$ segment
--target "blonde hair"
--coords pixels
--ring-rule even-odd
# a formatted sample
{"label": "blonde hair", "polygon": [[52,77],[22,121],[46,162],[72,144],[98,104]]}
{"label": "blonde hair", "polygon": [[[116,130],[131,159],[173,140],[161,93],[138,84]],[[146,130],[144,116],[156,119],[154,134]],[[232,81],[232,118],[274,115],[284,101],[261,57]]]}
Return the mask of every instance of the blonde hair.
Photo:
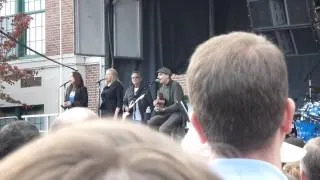
{"label": "blonde hair", "polygon": [[112,82],[110,83],[113,83],[115,81],[121,82],[119,79],[118,73],[116,69],[112,68],[110,68],[106,70],[106,74],[108,71],[112,74]]}
{"label": "blonde hair", "polygon": [[0,180],[54,180],[58,179],[71,180],[76,180],[80,179],[85,180],[144,180],[192,180],[196,179],[207,180],[213,180],[218,179],[208,170],[207,166],[184,154],[177,144],[164,135],[153,131],[147,127],[132,124],[109,121],[90,121],[63,128],[31,143],[4,159],[0,164]]}
{"label": "blonde hair", "polygon": [[289,163],[285,164],[283,168],[283,172],[286,174],[290,175],[296,178],[296,179],[300,179],[300,162],[298,161],[299,162]]}
{"label": "blonde hair", "polygon": [[304,148],[307,152],[307,153],[300,161],[300,168],[303,176],[307,177],[308,180],[316,180],[320,179],[320,171],[319,173],[320,165],[320,137],[316,137],[311,139],[310,139],[304,147]]}

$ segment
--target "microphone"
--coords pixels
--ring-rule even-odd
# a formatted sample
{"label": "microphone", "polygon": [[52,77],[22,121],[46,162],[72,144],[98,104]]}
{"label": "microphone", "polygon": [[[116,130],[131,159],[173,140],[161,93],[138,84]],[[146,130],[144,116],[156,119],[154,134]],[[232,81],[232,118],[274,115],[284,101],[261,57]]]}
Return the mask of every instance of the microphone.
{"label": "microphone", "polygon": [[95,83],[100,83],[100,82],[105,80],[107,78],[102,78],[104,79],[101,79]]}
{"label": "microphone", "polygon": [[66,82],[61,85],[60,87],[64,86],[72,81],[70,81],[70,80]]}
{"label": "microphone", "polygon": [[149,83],[149,86],[151,86],[155,83],[159,83],[161,81],[158,79],[156,79],[152,81]]}
{"label": "microphone", "polygon": [[157,83],[161,82],[160,81],[159,79],[156,79],[152,81],[151,80],[150,84]]}

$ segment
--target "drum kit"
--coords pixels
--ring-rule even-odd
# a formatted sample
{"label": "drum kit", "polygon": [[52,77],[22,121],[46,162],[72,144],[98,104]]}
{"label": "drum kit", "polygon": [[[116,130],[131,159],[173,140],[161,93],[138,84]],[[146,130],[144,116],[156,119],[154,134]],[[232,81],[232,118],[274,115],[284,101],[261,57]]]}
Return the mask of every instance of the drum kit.
{"label": "drum kit", "polygon": [[310,86],[310,95],[307,99],[306,97],[303,107],[297,110],[295,114],[294,124],[296,128],[298,138],[304,140],[305,142],[312,138],[320,136],[320,99],[316,98],[312,98],[311,93],[313,94],[320,95],[320,86]]}

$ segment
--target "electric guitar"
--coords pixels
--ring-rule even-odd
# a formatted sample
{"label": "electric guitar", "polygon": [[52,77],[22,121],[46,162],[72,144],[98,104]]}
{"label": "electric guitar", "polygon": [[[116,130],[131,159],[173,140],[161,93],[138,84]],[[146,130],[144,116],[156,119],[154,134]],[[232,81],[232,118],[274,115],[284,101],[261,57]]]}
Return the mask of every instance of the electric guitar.
{"label": "electric guitar", "polygon": [[142,95],[138,97],[135,101],[132,101],[130,102],[128,107],[128,111],[124,112],[123,115],[122,119],[125,120],[130,114],[130,110],[141,100],[145,97],[145,94],[142,94]]}

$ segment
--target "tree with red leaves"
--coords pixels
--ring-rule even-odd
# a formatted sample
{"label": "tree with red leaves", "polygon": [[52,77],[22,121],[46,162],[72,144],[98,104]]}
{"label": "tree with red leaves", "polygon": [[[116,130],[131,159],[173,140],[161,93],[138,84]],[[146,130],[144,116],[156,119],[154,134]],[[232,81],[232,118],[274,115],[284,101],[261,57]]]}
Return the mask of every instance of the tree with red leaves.
{"label": "tree with red leaves", "polygon": [[[16,42],[7,38],[4,34],[0,34],[0,99],[10,103],[18,104],[22,104],[22,102],[11,97],[10,94],[5,92],[5,85],[13,85],[23,78],[33,78],[36,72],[32,70],[21,69],[16,66],[12,66],[8,61],[16,58],[16,55],[12,55],[14,50],[17,46]],[[30,22],[32,19],[31,17],[25,14],[16,14],[12,19],[11,25],[13,30],[10,32],[6,32],[8,35],[17,40],[21,37],[28,27]],[[7,0],[0,0],[0,10],[2,9]],[[4,24],[2,22],[9,19],[6,17],[0,17],[0,24]],[[5,27],[0,27],[3,32]]]}

